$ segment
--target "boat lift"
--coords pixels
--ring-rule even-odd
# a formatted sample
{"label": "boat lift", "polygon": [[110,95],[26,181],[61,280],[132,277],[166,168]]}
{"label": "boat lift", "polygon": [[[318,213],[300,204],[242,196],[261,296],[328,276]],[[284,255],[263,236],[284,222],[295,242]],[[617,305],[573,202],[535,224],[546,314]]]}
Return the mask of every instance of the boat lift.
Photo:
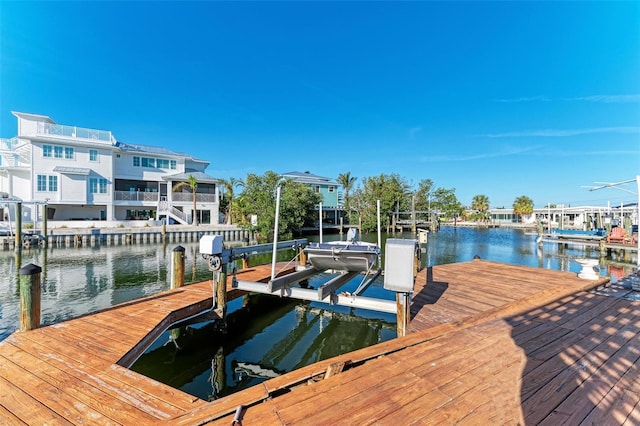
{"label": "boat lift", "polygon": [[[281,297],[287,297],[310,301],[398,314],[398,335],[404,335],[408,324],[410,295],[413,289],[416,268],[415,255],[418,244],[417,240],[387,239],[385,251],[385,262],[388,271],[384,274],[384,288],[396,292],[396,300],[388,300],[363,296],[362,293],[384,272],[380,268],[370,277],[365,278],[353,293],[339,292],[339,288],[361,273],[352,271],[343,271],[316,289],[305,288],[299,284],[322,272],[310,266],[302,265],[293,273],[273,278],[266,283],[241,280],[237,279],[235,267],[232,271],[232,288],[249,292],[273,295]],[[223,267],[239,259],[246,259],[247,255],[267,251],[271,244],[224,249],[222,235],[204,235],[200,241],[200,254],[208,260],[209,268],[214,274],[214,284],[219,285],[224,281],[220,276],[220,271],[227,268]],[[288,249],[303,249],[308,240],[304,239],[276,243],[277,250]]]}

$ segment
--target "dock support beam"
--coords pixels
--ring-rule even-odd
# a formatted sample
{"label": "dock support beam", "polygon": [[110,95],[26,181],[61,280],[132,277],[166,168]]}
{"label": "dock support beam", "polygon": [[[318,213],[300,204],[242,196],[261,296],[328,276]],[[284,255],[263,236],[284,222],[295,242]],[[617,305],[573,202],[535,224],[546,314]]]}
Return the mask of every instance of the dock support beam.
{"label": "dock support beam", "polygon": [[225,261],[222,266],[220,271],[214,272],[213,277],[215,292],[215,308],[223,322],[226,328],[227,295],[227,279],[228,265]]}
{"label": "dock support beam", "polygon": [[42,268],[33,264],[29,264],[20,269],[19,273],[20,277],[20,310],[21,316],[20,331],[27,331],[35,329],[40,326],[41,312],[41,283],[40,283]]}
{"label": "dock support beam", "polygon": [[15,204],[15,221],[16,225],[15,234],[15,250],[22,250],[22,203],[19,202]]}
{"label": "dock support beam", "polygon": [[184,285],[185,263],[185,248],[181,246],[174,247],[172,258],[171,283],[171,288],[176,289],[181,287]]}
{"label": "dock support beam", "polygon": [[402,293],[398,292],[396,295],[397,319],[397,336],[399,337],[406,336],[410,317],[410,293]]}

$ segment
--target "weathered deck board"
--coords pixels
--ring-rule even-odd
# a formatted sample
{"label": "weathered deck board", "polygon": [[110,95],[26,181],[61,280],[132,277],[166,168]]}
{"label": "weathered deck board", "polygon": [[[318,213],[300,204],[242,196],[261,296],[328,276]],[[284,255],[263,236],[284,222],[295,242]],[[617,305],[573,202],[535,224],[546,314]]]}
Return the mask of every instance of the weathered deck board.
{"label": "weathered deck board", "polygon": [[[141,376],[117,364],[139,341],[147,341],[180,315],[206,307],[212,295],[209,281],[146,298],[95,314],[28,333],[16,333],[0,344],[0,417],[12,424],[86,424],[149,424],[164,420],[168,424],[230,424],[237,406],[245,405],[243,424],[535,424],[609,424],[637,424],[640,420],[640,354],[637,343],[640,332],[640,303],[619,298],[619,292],[589,291],[604,281],[585,282],[576,278],[575,274],[480,261],[432,267],[418,274],[411,309],[410,335],[313,364],[217,401],[206,402]],[[244,272],[243,280],[268,280],[269,265]],[[345,362],[345,371],[326,379],[308,382],[313,377],[319,378],[334,362]]]}

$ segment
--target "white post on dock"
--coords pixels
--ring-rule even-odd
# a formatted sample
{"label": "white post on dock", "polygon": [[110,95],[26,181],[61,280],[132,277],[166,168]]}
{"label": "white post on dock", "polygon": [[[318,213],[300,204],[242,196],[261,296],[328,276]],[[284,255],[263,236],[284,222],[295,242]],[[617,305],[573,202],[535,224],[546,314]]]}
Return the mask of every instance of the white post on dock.
{"label": "white post on dock", "polygon": [[271,280],[275,279],[275,272],[277,252],[278,231],[279,221],[279,212],[281,192],[281,187],[279,183],[276,190],[276,208],[275,217],[274,236],[272,257]]}
{"label": "white post on dock", "polygon": [[319,204],[319,242],[322,243],[323,243],[323,215],[322,213],[323,205],[321,201]]}
{"label": "white post on dock", "polygon": [[381,231],[380,212],[380,200],[377,200],[377,220],[378,240],[378,247],[381,247]]}

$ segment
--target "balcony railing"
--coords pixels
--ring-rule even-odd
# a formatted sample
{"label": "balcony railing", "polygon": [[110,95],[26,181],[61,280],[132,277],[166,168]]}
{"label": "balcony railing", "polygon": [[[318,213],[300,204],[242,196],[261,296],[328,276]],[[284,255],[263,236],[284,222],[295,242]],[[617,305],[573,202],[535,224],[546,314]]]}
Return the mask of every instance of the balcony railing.
{"label": "balcony railing", "polygon": [[[180,202],[193,201],[193,194],[184,192],[172,192],[172,201],[176,202]],[[201,202],[217,202],[217,198],[216,194],[200,194],[196,193],[196,201]]]}
{"label": "balcony railing", "polygon": [[17,137],[14,137],[9,139],[5,138],[0,138],[0,150],[6,150],[10,151],[14,150],[19,143]]}
{"label": "balcony railing", "polygon": [[43,122],[38,122],[37,131],[37,135],[56,136],[60,136],[70,138],[75,138],[91,140],[100,142],[111,143],[115,142],[115,138],[113,138],[112,133],[109,131],[98,130],[64,125],[54,124]]}
{"label": "balcony railing", "polygon": [[132,201],[153,202],[157,202],[159,199],[159,192],[146,192],[134,191],[136,192],[128,191],[115,191],[114,199],[118,201]]}

